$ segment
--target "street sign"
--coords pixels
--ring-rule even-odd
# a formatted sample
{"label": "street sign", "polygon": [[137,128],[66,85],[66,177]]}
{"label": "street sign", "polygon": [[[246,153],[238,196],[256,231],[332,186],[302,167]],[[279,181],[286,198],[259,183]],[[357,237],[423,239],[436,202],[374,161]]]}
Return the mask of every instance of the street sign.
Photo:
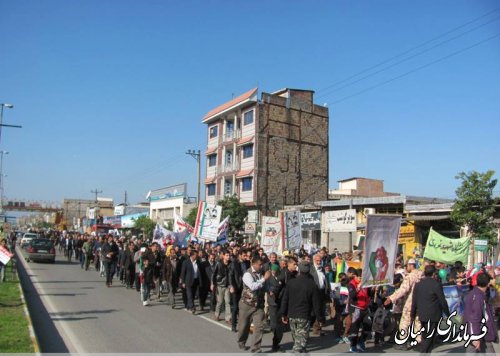
{"label": "street sign", "polygon": [[474,247],[476,251],[484,252],[488,250],[488,240],[484,239],[475,239],[474,243]]}
{"label": "street sign", "polygon": [[356,232],[357,228],[356,213],[356,209],[348,209],[350,210],[327,211],[323,213],[325,225],[325,232]]}
{"label": "street sign", "polygon": [[245,234],[255,234],[256,232],[256,223],[252,223],[248,222],[249,223],[245,223]]}

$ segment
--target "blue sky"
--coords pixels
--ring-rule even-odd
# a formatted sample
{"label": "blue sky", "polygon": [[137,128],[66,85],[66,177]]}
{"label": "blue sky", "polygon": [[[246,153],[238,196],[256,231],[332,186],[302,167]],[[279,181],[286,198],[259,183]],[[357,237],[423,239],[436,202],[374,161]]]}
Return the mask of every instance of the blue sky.
{"label": "blue sky", "polygon": [[[458,171],[500,169],[500,37],[490,38],[500,33],[499,1],[444,0],[439,1],[124,1],[0,1],[0,102],[14,103],[15,108],[4,112],[4,123],[24,125],[22,129],[3,129],[0,149],[11,151],[4,161],[5,195],[9,198],[60,201],[65,197],[92,198],[91,190],[97,188],[120,203],[126,189],[132,202],[143,200],[148,190],[186,181],[191,195],[196,196],[196,161],[183,153],[190,148],[205,150],[207,128],[200,123],[203,115],[212,108],[257,85],[260,91],[273,91],[285,87],[314,89],[317,104],[328,104],[330,111],[330,188],[336,187],[339,179],[356,176],[384,179],[387,191],[426,196],[453,197],[457,182],[454,177]],[[331,86],[385,60],[412,49],[447,32],[444,36],[353,79]],[[408,60],[357,82],[351,82],[413,55]],[[390,80],[428,64],[425,68],[395,80]]]}

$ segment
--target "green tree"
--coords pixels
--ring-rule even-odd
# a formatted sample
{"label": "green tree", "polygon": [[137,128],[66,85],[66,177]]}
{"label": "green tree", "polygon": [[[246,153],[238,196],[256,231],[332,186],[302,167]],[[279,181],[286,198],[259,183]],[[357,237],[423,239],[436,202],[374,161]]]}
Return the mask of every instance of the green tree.
{"label": "green tree", "polygon": [[197,214],[198,212],[198,206],[196,206],[191,209],[188,215],[185,220],[187,223],[193,227],[195,226]]}
{"label": "green tree", "polygon": [[54,224],[43,221],[36,223],[36,227],[40,229],[50,229],[54,228]]}
{"label": "green tree", "polygon": [[244,230],[245,220],[248,214],[248,209],[245,205],[241,204],[236,196],[227,196],[225,197],[217,203],[222,206],[222,219],[227,218],[225,217],[230,216],[230,228],[229,232],[233,236],[235,231]]}
{"label": "green tree", "polygon": [[156,224],[153,220],[148,217],[144,215],[137,218],[134,218],[134,229],[141,231],[141,232],[144,231],[145,238],[152,238],[154,229],[155,229]]}
{"label": "green tree", "polygon": [[466,173],[461,171],[455,178],[461,180],[461,185],[456,191],[457,198],[450,216],[452,221],[459,226],[467,226],[472,237],[487,237],[492,245],[496,244],[493,221],[495,210],[495,199],[493,196],[494,189],[497,183],[497,179],[492,179],[496,171],[490,170],[484,173],[474,171]]}

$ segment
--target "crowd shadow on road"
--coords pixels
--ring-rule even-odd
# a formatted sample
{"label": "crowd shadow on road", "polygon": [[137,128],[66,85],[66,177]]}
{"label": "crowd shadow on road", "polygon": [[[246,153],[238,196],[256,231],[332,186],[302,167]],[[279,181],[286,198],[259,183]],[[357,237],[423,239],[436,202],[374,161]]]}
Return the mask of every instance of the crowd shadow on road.
{"label": "crowd shadow on road", "polygon": [[52,318],[53,321],[79,321],[89,319],[98,319],[98,317],[94,317],[90,316],[88,317],[66,317],[56,318]]}
{"label": "crowd shadow on road", "polygon": [[55,280],[52,280],[48,281],[37,281],[32,283],[41,284],[53,284],[72,283],[79,284],[84,283],[96,283],[96,281],[95,280],[87,281],[65,281]]}
{"label": "crowd shadow on road", "polygon": [[66,296],[71,297],[83,295],[87,295],[87,293],[48,293],[44,294],[39,294],[39,296]]}
{"label": "crowd shadow on road", "polygon": [[120,311],[120,309],[105,309],[101,310],[85,310],[77,311],[65,312],[61,312],[50,313],[48,314],[52,317],[56,317],[70,315],[76,315],[97,314],[105,314]]}
{"label": "crowd shadow on road", "polygon": [[40,348],[40,351],[44,353],[69,353],[69,350],[51,318],[40,297],[23,264],[21,263],[17,263],[18,273],[24,293],[28,309],[30,313],[33,324]]}

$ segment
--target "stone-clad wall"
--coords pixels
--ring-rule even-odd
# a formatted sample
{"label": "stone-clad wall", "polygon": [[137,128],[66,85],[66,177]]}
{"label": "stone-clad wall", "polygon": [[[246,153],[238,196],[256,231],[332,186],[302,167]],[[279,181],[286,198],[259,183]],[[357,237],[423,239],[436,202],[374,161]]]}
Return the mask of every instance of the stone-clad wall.
{"label": "stone-clad wall", "polygon": [[281,208],[285,205],[304,204],[327,199],[328,189],[328,109],[312,104],[312,91],[296,91],[290,90],[288,98],[262,92],[262,98],[259,108],[257,164],[257,202],[263,213],[267,214]]}

